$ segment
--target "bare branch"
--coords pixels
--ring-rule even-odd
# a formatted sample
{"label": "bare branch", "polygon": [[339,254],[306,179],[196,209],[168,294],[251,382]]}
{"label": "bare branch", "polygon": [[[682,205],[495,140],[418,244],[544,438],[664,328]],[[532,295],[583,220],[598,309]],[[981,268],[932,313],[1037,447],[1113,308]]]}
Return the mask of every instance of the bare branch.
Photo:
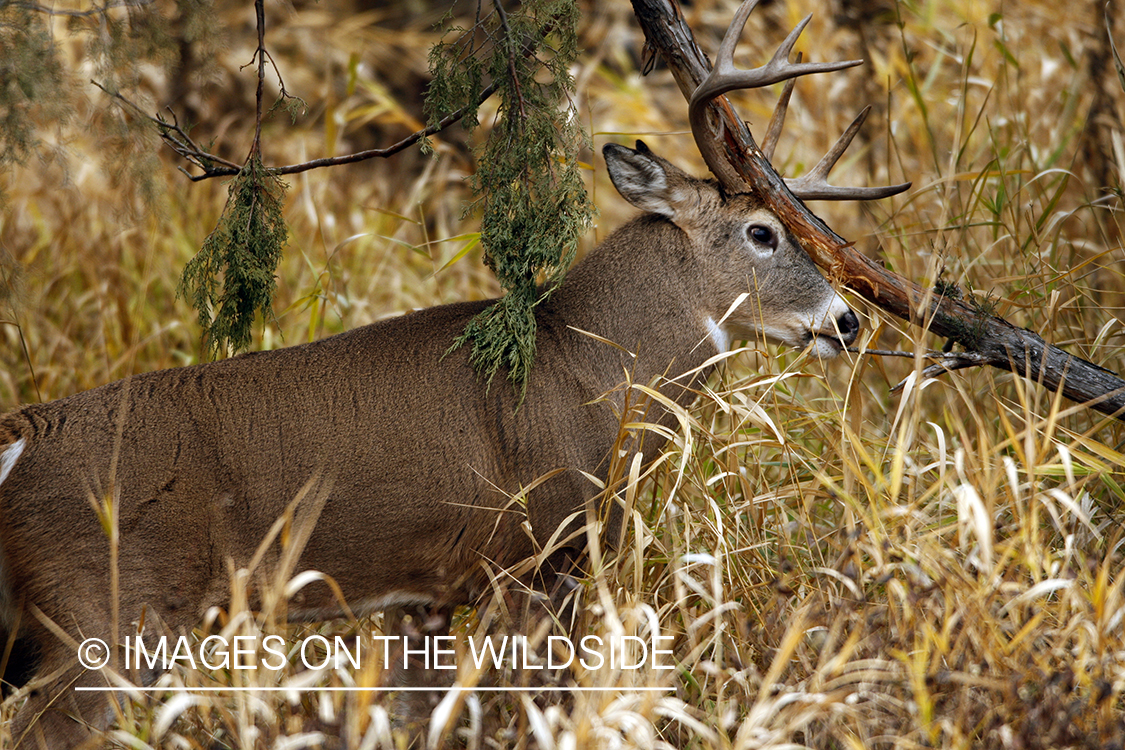
{"label": "bare branch", "polygon": [[[183,158],[204,171],[199,175],[186,174],[194,182],[219,177],[237,175],[242,166],[207,151],[197,144],[179,125],[174,114],[172,122],[147,114],[134,103],[119,93],[111,91],[95,81],[91,83],[113,98],[123,107],[152,122],[159,130],[160,136],[169,147]],[[354,163],[374,158],[384,158],[400,152],[426,138],[444,130],[462,119],[468,107],[453,112],[435,124],[418,131],[389,146],[334,157],[318,159],[279,167],[268,167],[270,172],[280,175],[300,173],[314,169]],[[478,106],[495,92],[495,84],[490,84],[482,90],[474,106]]]}
{"label": "bare branch", "polygon": [[[967,368],[984,366],[990,364],[986,356],[975,352],[955,352],[927,351],[919,355],[925,359],[936,360],[935,364],[929,365],[921,371],[921,377],[926,378],[934,378],[941,374]],[[853,354],[880,356],[888,356],[914,359],[917,355],[913,352],[905,351],[870,349],[860,349],[848,346],[845,350]],[[909,381],[909,377],[891,388],[892,393],[901,391]]]}
{"label": "bare branch", "polygon": [[255,124],[255,132],[250,154],[260,154],[260,140],[263,114],[262,105],[264,86],[266,55],[264,38],[265,28],[264,0],[255,0],[254,5],[255,9],[258,44],[255,54],[257,62],[257,78]]}
{"label": "bare branch", "polygon": [[[148,120],[156,126],[162,139],[169,147],[186,160],[205,171],[205,176],[217,176],[220,172],[225,175],[237,174],[242,166],[208,152],[200,146],[180,127],[174,111],[168,109],[173,121],[168,121],[159,116],[150,116],[133,102],[118,92],[110,90],[97,81],[90,82],[117,101],[119,105],[138,116]],[[193,180],[201,179],[188,174]]]}

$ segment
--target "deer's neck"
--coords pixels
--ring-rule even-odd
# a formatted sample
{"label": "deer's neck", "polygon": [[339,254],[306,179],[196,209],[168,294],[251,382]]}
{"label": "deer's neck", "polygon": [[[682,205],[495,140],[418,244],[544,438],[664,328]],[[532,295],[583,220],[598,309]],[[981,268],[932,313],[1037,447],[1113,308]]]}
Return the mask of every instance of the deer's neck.
{"label": "deer's neck", "polygon": [[[675,377],[702,364],[728,343],[726,337],[709,321],[704,302],[706,293],[695,254],[684,233],[669,221],[647,214],[622,227],[570,271],[564,284],[550,298],[539,320],[558,329],[577,328],[611,341],[636,355],[635,359],[609,345],[588,337],[581,337],[580,351],[571,351],[569,356],[582,358],[581,366],[595,368],[592,373],[606,390],[623,381],[623,366],[631,370],[633,383],[650,383],[658,376]],[[706,375],[705,371],[691,378],[677,381],[686,387]]]}

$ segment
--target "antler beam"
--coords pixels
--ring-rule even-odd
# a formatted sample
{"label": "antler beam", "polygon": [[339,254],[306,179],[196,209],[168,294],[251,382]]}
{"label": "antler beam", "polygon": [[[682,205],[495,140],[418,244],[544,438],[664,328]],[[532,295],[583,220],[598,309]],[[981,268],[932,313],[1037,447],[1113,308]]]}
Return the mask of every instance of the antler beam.
{"label": "antler beam", "polygon": [[[833,72],[862,64],[863,60],[815,63],[790,62],[789,57],[798,38],[813,17],[809,14],[785,38],[767,63],[751,70],[739,70],[734,63],[733,56],[746,22],[757,4],[757,0],[748,0],[740,6],[721,43],[714,66],[691,94],[689,101],[689,120],[698,147],[710,169],[727,188],[746,187],[742,179],[724,155],[715,128],[722,124],[708,122],[709,104],[716,98],[734,90],[763,87],[815,73]],[[865,109],[810,173],[797,180],[787,180],[792,193],[802,199],[847,200],[881,198],[903,192],[910,187],[909,183],[893,186],[869,188],[847,188],[832,186],[827,183],[827,175],[852,140],[866,116]],[[788,95],[780,100],[771,123],[776,123],[778,132],[787,110]],[[771,153],[776,131],[771,128]]]}
{"label": "antler beam", "polygon": [[[770,77],[765,73],[727,70],[735,41],[757,0],[747,0],[740,8],[723,41],[716,70],[722,67],[710,84],[705,84],[714,73],[674,0],[632,0],[635,14],[646,38],[646,62],[657,54],[664,59],[689,104],[697,142],[705,132],[716,142],[700,149],[721,182],[736,174],[740,182],[759,195],[800,240],[815,262],[875,306],[947,339],[951,339],[992,366],[1021,375],[1090,408],[1125,421],[1125,381],[1113,373],[1046,343],[1039,335],[974,308],[962,301],[941,296],[887,270],[857,251],[803,204],[798,196],[817,197],[816,190],[833,193],[833,197],[848,197],[839,192],[858,189],[818,186],[858,128],[863,113],[807,177],[811,178],[794,192],[776,172],[723,94],[741,85],[722,89],[714,81],[759,76],[762,81]],[[792,75],[849,67],[851,63],[819,63],[833,68],[808,69],[806,64],[786,62],[793,41],[804,27],[804,21],[784,41],[772,60],[757,71],[774,67],[801,71]],[[864,190],[897,191],[898,186]],[[891,193],[855,197],[882,197]],[[697,130],[695,121],[707,126]],[[781,55],[785,62],[774,62]]]}

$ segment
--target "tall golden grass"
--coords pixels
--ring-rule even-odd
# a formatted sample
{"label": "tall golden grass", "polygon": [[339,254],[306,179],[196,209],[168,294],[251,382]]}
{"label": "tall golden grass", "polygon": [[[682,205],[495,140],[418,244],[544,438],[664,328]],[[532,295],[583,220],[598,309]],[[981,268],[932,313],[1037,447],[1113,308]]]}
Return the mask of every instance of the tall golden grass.
{"label": "tall golden grass", "polygon": [[[579,589],[582,632],[673,635],[676,670],[572,672],[562,683],[621,690],[563,694],[455,693],[437,709],[454,743],[470,747],[913,748],[1120,748],[1125,734],[1125,608],[1123,427],[1006,373],[973,370],[921,381],[919,360],[851,356],[823,364],[795,352],[753,346],[724,362],[652,465],[619,467],[628,534],[619,550],[601,552]],[[816,206],[835,229],[896,271],[924,284],[949,283],[1054,343],[1117,372],[1125,371],[1125,254],[1120,204],[1125,176],[1125,96],[1107,51],[1106,14],[1121,45],[1125,34],[1116,2],[870,2],[767,4],[750,19],[739,61],[753,64],[809,10],[817,14],[799,46],[808,60],[866,58],[865,67],[798,83],[777,166],[792,175],[814,162],[864,104],[876,111],[834,180],[857,184],[914,181],[907,195],[876,203]],[[50,159],[4,174],[9,200],[0,219],[5,286],[0,297],[0,405],[55,398],[132,373],[193,362],[200,352],[192,313],[174,294],[178,274],[216,220],[226,191],[220,182],[187,183],[168,154],[138,176],[100,136],[121,114],[92,89],[70,127],[43,129]],[[261,328],[260,346],[273,347],[319,337],[415,307],[494,295],[496,287],[473,253],[446,266],[472,238],[473,220],[459,217],[468,168],[462,135],[437,139],[434,159],[410,156],[290,177],[290,245],[279,274],[277,322]],[[304,5],[272,11],[269,37],[289,88],[310,102],[310,115],[297,122],[271,121],[264,136],[268,160],[287,163],[391,139],[415,127],[418,108],[410,93],[388,84],[402,67],[421,75],[425,51],[436,38],[427,16],[389,33],[379,12]],[[392,702],[377,692],[266,692],[274,686],[377,686],[380,665],[309,672],[294,661],[279,673],[170,672],[161,684],[186,687],[257,686],[260,692],[134,694],[111,737],[123,747],[396,747]],[[587,54],[577,73],[579,106],[594,145],[640,137],[682,166],[703,173],[686,128],[685,107],[665,72],[638,75],[639,40],[627,2],[591,3],[582,28]],[[249,86],[234,86],[254,44],[245,15],[229,8],[230,46],[218,58],[218,83],[200,96],[201,126],[233,154],[249,147]],[[284,620],[284,584],[266,590],[277,606],[259,614],[246,610],[248,574],[198,633],[372,636],[382,620],[294,626]],[[866,343],[913,352],[942,346],[924,332],[863,305]],[[733,0],[698,0],[684,9],[702,45],[713,50],[734,10]],[[592,152],[589,185],[602,214],[588,247],[629,215]],[[513,627],[497,601],[460,614],[460,635]],[[758,133],[773,105],[774,91],[741,94],[736,104]],[[56,32],[77,65],[84,47],[77,25],[58,22]],[[520,685],[521,674],[460,674],[461,684]],[[155,97],[166,83],[155,73],[138,97]],[[156,186],[156,200],[142,201],[144,180]]]}

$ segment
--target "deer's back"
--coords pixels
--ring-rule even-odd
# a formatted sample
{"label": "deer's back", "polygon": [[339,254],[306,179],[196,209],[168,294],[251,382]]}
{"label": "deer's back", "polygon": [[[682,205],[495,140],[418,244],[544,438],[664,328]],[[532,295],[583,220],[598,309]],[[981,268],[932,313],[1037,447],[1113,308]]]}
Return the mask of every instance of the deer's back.
{"label": "deer's back", "polygon": [[[335,577],[354,608],[379,607],[389,600],[458,598],[455,589],[474,588],[480,555],[502,564],[526,557],[534,548],[520,524],[530,515],[544,541],[560,520],[594,491],[576,470],[596,471],[613,436],[611,411],[585,392],[564,354],[545,349],[521,407],[516,410],[511,385],[499,379],[487,390],[460,350],[441,359],[453,338],[486,302],[442,306],[384,321],[317,342],[200,365],[142,374],[50,403],[27,406],[0,418],[0,445],[25,442],[0,491],[0,539],[9,575],[23,581],[32,601],[52,596],[68,559],[107,559],[108,540],[93,508],[114,497],[120,532],[121,569],[138,599],[172,612],[191,602],[190,618],[225,599],[227,558],[246,565],[271,526],[312,477],[328,492],[300,565]],[[293,604],[313,616],[332,606],[327,587],[312,586]],[[556,467],[571,469],[538,489],[526,510],[509,496]],[[103,599],[108,569],[69,576],[96,601]],[[58,528],[74,530],[60,539]]]}

